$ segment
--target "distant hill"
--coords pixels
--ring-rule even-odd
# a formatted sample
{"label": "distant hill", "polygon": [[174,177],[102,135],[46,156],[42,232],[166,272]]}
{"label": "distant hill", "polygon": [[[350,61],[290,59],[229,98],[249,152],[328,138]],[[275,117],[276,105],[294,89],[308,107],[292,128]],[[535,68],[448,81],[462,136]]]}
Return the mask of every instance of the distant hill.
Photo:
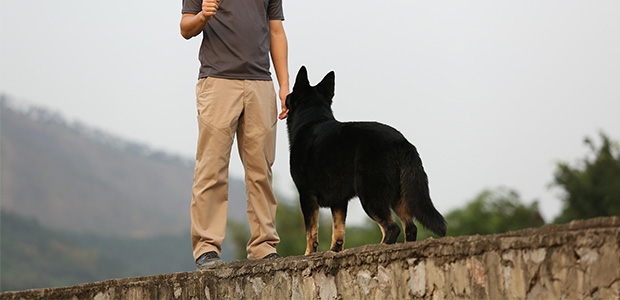
{"label": "distant hill", "polygon": [[33,219],[27,219],[2,210],[1,215],[0,239],[1,257],[0,291],[19,290],[73,285],[116,278],[152,275],[195,270],[191,257],[190,238],[188,234],[164,235],[155,237],[138,239],[132,238],[106,237],[90,234],[73,234],[45,228]]}
{"label": "distant hill", "polygon": [[[146,146],[126,141],[79,123],[69,123],[58,114],[43,108],[33,107],[22,107],[3,95],[1,99],[0,122],[1,208],[39,221],[42,225],[73,232],[89,232],[119,236],[146,237],[161,234],[187,232],[190,223],[189,214],[193,173],[193,160],[155,151]],[[242,181],[232,179],[230,185],[230,218],[245,220],[245,189]]]}
{"label": "distant hill", "polygon": [[[189,271],[194,269],[189,232],[190,222],[189,216],[194,160],[153,150],[147,146],[127,141],[80,123],[70,123],[58,114],[44,108],[28,106],[0,94],[0,279],[1,291],[70,285],[113,278]],[[230,183],[229,200],[229,218],[247,226],[245,203],[245,188],[242,180],[231,178]],[[236,250],[229,237],[223,245],[223,260],[233,260]]]}

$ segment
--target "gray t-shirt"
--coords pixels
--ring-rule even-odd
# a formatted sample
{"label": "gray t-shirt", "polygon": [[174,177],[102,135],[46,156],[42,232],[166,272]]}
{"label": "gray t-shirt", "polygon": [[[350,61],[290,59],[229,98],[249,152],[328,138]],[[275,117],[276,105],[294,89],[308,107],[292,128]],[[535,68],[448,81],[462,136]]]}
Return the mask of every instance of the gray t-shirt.
{"label": "gray t-shirt", "polygon": [[[271,80],[269,55],[270,45],[269,20],[284,20],[282,5],[282,0],[221,0],[215,16],[209,20],[203,30],[203,38],[199,53],[200,66],[199,78],[209,77],[209,76],[228,79],[259,80]],[[182,14],[198,14],[202,9],[202,0],[183,0]]]}

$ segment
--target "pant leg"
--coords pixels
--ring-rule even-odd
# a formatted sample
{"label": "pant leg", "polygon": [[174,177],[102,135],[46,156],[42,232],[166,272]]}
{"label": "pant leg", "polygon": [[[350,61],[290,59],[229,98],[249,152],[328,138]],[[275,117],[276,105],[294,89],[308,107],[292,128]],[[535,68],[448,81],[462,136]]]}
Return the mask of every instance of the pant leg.
{"label": "pant leg", "polygon": [[276,230],[275,222],[276,212],[276,200],[272,188],[272,167],[275,157],[275,147],[277,116],[276,96],[272,81],[245,81],[244,112],[240,120],[237,132],[239,151],[245,170],[245,176],[247,195],[247,213],[249,225],[251,232],[251,237],[247,245],[248,259],[259,259],[271,253],[276,252],[275,248],[280,240]]}
{"label": "pant leg", "polygon": [[214,251],[221,253],[221,246],[225,236],[227,216],[228,192],[228,169],[231,149],[239,118],[243,109],[242,97],[243,93],[243,82],[208,77],[200,79],[196,88],[199,131],[191,206],[191,232],[193,252],[195,260],[205,252]]}

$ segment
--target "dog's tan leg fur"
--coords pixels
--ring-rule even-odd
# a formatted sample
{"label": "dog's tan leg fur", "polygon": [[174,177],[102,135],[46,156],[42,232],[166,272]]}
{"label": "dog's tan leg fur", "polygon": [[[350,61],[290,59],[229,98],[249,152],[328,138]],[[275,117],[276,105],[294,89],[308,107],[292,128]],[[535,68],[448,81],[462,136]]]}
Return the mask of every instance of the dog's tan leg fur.
{"label": "dog's tan leg fur", "polygon": [[417,228],[415,225],[407,203],[404,195],[400,200],[395,209],[396,214],[400,220],[403,227],[403,231],[405,232],[405,242],[411,241],[415,241],[417,234]]}
{"label": "dog's tan leg fur", "polygon": [[346,213],[340,210],[332,210],[332,222],[333,226],[332,231],[332,237],[331,250],[337,252],[343,250],[345,238],[345,223]]}
{"label": "dog's tan leg fur", "polygon": [[385,240],[386,233],[384,227],[379,224],[378,224],[380,228],[382,235],[381,243],[382,242]]}
{"label": "dog's tan leg fur", "polygon": [[318,235],[319,215],[319,211],[317,208],[312,214],[310,223],[306,230],[307,247],[304,255],[309,255],[309,254],[317,252],[318,248]]}
{"label": "dog's tan leg fur", "polygon": [[401,199],[396,207],[396,211],[395,209],[396,214],[400,220],[403,227],[403,229],[406,233],[406,228],[407,224],[409,224],[413,222],[413,217],[409,214],[409,210],[406,202],[405,199]]}

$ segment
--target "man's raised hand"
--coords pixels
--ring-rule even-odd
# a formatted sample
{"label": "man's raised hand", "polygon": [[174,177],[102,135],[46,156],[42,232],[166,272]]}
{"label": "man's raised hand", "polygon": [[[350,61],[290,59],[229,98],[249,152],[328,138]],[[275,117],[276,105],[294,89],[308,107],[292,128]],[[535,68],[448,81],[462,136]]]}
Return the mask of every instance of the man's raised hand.
{"label": "man's raised hand", "polygon": [[219,8],[219,4],[220,0],[203,0],[202,3],[202,9],[201,13],[207,20],[211,18],[215,15],[218,8]]}

